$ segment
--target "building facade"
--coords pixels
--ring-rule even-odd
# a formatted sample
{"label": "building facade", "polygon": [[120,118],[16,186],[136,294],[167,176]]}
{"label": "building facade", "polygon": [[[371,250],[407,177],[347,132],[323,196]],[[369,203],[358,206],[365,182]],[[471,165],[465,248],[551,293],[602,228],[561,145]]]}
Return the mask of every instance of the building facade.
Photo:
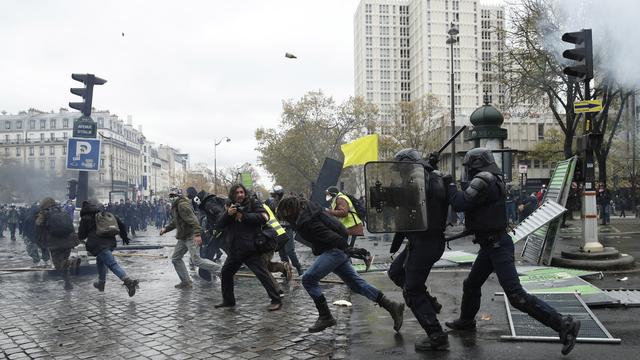
{"label": "building facade", "polygon": [[[159,149],[144,137],[141,128],[134,129],[131,118],[125,121],[107,111],[94,111],[91,116],[98,126],[98,136],[102,141],[100,153],[100,171],[89,172],[89,186],[90,196],[104,202],[125,199],[143,200],[150,199],[156,194],[165,194],[171,184],[185,172],[188,164],[188,154],[181,154],[175,149],[161,145]],[[72,135],[74,122],[81,114],[61,109],[56,113],[49,113],[33,110],[15,115],[0,115],[0,163],[5,164],[12,164],[38,170],[44,177],[55,178],[64,183],[69,179],[77,177],[78,172],[66,170],[67,141]],[[161,151],[162,147],[172,149],[172,152]],[[181,164],[176,167],[175,162]]]}
{"label": "building facade", "polygon": [[459,27],[458,42],[453,45],[454,99],[457,123],[468,124],[468,117],[475,109],[483,104],[484,96],[488,96],[490,102],[500,107],[504,101],[504,91],[498,83],[503,60],[504,42],[501,31],[504,27],[504,8],[497,6],[482,5],[478,0],[362,0],[354,16],[354,60],[355,94],[379,106],[381,120],[392,121],[398,102],[419,100],[429,94],[436,96],[443,111],[448,112],[450,107],[451,65],[451,50],[447,40],[451,23]]}

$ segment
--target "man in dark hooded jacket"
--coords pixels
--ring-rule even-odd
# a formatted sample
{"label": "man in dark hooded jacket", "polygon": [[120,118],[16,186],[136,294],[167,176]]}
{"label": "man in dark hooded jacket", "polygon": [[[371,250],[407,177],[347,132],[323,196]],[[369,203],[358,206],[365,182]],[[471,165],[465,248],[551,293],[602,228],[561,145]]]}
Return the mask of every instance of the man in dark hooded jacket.
{"label": "man in dark hooded jacket", "polygon": [[267,264],[263,255],[257,251],[256,238],[262,236],[261,227],[267,223],[268,217],[266,211],[258,201],[253,199],[244,186],[236,183],[231,189],[229,195],[229,203],[225,207],[225,212],[218,222],[217,229],[222,231],[226,243],[227,257],[221,271],[221,286],[223,302],[214,306],[218,308],[235,306],[234,285],[234,275],[239,270],[243,263],[254,273],[265,289],[271,301],[268,311],[280,310],[282,304],[275,280],[267,268]]}
{"label": "man in dark hooded jacket", "polygon": [[[96,214],[100,213],[105,214],[100,205],[89,201],[84,201],[80,213],[81,218],[78,230],[78,238],[81,240],[87,239],[86,244],[87,252],[96,257],[96,263],[99,279],[92,285],[102,293],[104,290],[106,279],[106,271],[108,267],[119,279],[123,281],[123,285],[127,288],[130,297],[134,296],[139,281],[128,277],[126,273],[114,258],[111,251],[117,247],[115,236],[99,236],[97,233]],[[118,218],[114,216],[120,232],[119,234],[124,244],[129,243],[125,225]]]}
{"label": "man in dark hooded jacket", "polygon": [[329,215],[317,204],[295,197],[287,197],[282,199],[278,207],[277,217],[290,223],[293,228],[311,245],[313,254],[317,256],[316,260],[304,273],[302,277],[302,284],[313,300],[319,312],[319,316],[315,324],[307,330],[312,333],[321,331],[336,324],[328,306],[327,301],[319,285],[320,280],[332,272],[339,276],[351,290],[366,297],[375,302],[389,312],[394,322],[394,330],[399,331],[402,325],[403,319],[404,304],[390,300],[379,290],[360,277],[349,260],[347,239],[348,235],[346,228],[336,219]]}
{"label": "man in dark hooded jacket", "polygon": [[79,244],[76,234],[72,231],[68,236],[56,236],[50,231],[48,222],[52,211],[64,212],[60,206],[56,204],[55,199],[46,196],[40,203],[39,211],[35,221],[36,229],[36,240],[38,245],[42,248],[48,248],[50,252],[52,262],[56,270],[61,271],[65,285],[64,286],[65,290],[72,290],[73,286],[70,281],[69,276],[69,268],[79,266],[80,259],[69,259],[72,249]]}

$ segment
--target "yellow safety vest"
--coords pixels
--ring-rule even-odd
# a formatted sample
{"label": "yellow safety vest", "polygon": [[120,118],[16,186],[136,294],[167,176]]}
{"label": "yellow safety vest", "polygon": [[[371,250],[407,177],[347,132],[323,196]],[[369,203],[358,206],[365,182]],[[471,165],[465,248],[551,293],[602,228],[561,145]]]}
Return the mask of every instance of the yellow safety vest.
{"label": "yellow safety vest", "polygon": [[336,196],[332,201],[331,206],[332,210],[335,210],[337,201],[336,202],[337,198],[341,197],[348,203],[350,216],[343,217],[337,219],[346,227],[344,228],[348,229],[362,223],[361,219],[359,218],[355,209],[349,197],[340,192]]}
{"label": "yellow safety vest", "polygon": [[285,229],[282,227],[276,218],[269,206],[265,204],[263,204],[263,208],[265,209],[269,216],[269,220],[267,221],[267,225],[273,229],[276,233],[278,237],[286,233]]}

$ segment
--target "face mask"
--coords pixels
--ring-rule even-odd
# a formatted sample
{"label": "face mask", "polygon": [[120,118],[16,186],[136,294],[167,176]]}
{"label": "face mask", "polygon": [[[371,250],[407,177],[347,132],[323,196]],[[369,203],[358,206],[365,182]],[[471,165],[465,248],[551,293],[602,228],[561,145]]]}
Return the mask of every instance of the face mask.
{"label": "face mask", "polygon": [[333,197],[330,195],[326,195],[325,199],[327,200],[325,201],[331,201]]}

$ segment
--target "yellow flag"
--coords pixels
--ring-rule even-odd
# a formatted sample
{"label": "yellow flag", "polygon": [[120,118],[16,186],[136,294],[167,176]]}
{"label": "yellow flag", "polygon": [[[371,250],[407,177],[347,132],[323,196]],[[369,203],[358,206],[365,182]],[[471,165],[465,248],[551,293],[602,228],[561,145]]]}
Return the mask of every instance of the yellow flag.
{"label": "yellow flag", "polygon": [[378,161],[378,134],[372,134],[357,139],[349,143],[342,145],[341,148],[344,154],[344,161],[343,168],[354,165],[360,165],[370,161]]}

